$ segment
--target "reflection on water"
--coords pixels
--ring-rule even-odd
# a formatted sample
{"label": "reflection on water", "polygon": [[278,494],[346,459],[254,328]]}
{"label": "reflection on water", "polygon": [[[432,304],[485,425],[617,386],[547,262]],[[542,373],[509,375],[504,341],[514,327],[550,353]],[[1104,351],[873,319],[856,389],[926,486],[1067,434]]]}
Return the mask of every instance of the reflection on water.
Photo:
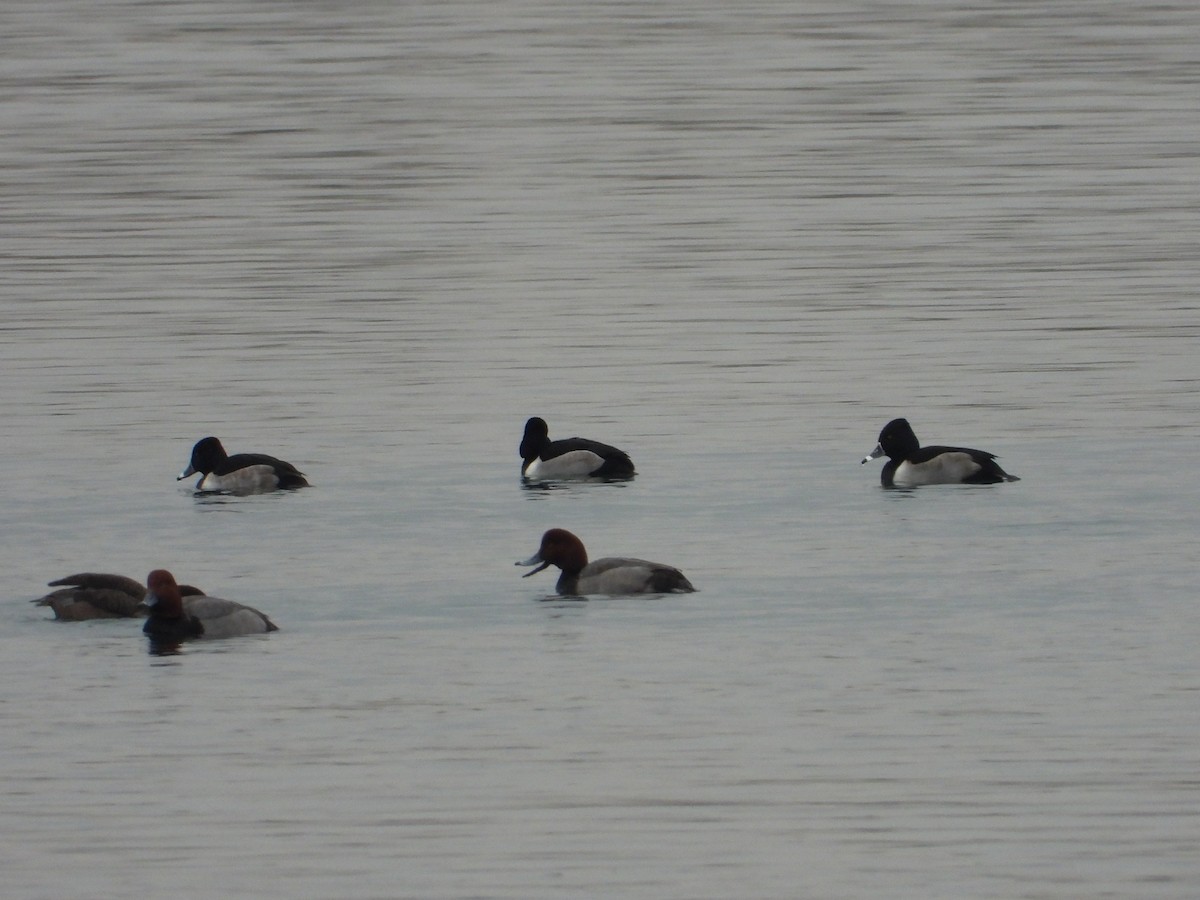
{"label": "reflection on water", "polygon": [[[1197,856],[1194,556],[1197,512],[1185,485],[1197,436],[1195,256],[1197,6],[1075,2],[986,10],[941,4],[350,3],[300,6],[210,0],[148,5],[99,0],[82,16],[60,4],[11,4],[0,30],[0,152],[5,160],[1,415],[5,424],[3,647],[5,889],[12,896],[564,896],[1191,897],[1200,878]],[[197,643],[159,655],[128,619],[52,627],[26,600],[57,571],[146,571],[164,564],[222,595],[281,612],[287,629],[266,639]],[[685,598],[569,600],[515,577],[511,562],[554,525],[599,546],[678,562],[705,590]],[[854,460],[894,416],[910,416],[931,434],[980,435],[1024,480],[1001,490],[884,490]],[[532,408],[590,434],[619,434],[639,465],[634,482],[520,484],[512,440]],[[298,494],[194,495],[173,480],[197,433],[245,446],[285,447],[316,486]]]}
{"label": "reflection on water", "polygon": [[147,641],[149,655],[157,657],[168,657],[178,655],[182,653],[183,641],[176,641],[151,638]]}
{"label": "reflection on water", "polygon": [[590,490],[598,486],[611,486],[620,487],[634,480],[637,475],[631,475],[622,477],[590,478],[567,480],[560,479],[546,480],[534,480],[525,478],[521,479],[521,489],[534,495],[555,492],[573,492],[579,496],[587,496]]}

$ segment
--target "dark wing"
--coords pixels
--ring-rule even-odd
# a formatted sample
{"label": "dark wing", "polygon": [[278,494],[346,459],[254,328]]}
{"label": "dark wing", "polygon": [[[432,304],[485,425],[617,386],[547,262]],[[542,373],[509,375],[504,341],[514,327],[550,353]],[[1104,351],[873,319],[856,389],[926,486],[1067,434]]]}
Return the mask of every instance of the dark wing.
{"label": "dark wing", "polygon": [[629,456],[623,451],[615,447],[593,440],[576,437],[552,441],[541,453],[541,459],[549,460],[573,451],[587,451],[595,454],[605,461],[592,475],[609,476],[633,474],[634,466]]}
{"label": "dark wing", "polygon": [[963,483],[972,484],[989,484],[1007,481],[1016,481],[1020,479],[1005,472],[995,460],[995,455],[988,452],[970,448],[943,446],[924,446],[911,456],[910,462],[917,463],[926,462],[944,453],[952,453],[968,455],[980,467],[979,471],[963,479]]}
{"label": "dark wing", "polygon": [[266,454],[242,453],[228,457],[220,462],[213,471],[217,476],[223,476],[242,469],[254,466],[268,466],[274,470],[279,480],[279,487],[293,487],[308,486],[305,476],[294,465]]}
{"label": "dark wing", "polygon": [[67,576],[47,583],[51,586],[70,586],[82,588],[106,589],[120,591],[140,599],[144,596],[146,589],[142,583],[129,577],[114,574],[85,572]]}
{"label": "dark wing", "polygon": [[995,455],[982,451],[959,447],[933,445],[921,447],[908,458],[909,462],[916,464],[927,462],[944,453],[957,453],[967,455],[982,465],[993,459]]}

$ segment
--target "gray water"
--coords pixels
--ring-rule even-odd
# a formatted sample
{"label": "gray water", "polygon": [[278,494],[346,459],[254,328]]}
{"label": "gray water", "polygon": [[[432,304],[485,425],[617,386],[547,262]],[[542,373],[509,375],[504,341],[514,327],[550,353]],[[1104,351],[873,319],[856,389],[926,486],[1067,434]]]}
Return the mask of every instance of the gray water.
{"label": "gray water", "polygon": [[[1200,8],[1191,3],[446,2],[48,2],[0,8],[0,343],[6,475],[0,485],[1,866],[5,897],[656,898],[1193,898],[1200,889],[1196,447]],[[89,568],[143,577],[153,567],[268,611],[282,631],[151,656],[135,622],[55,623],[29,602],[49,579]],[[523,580],[515,567],[551,525],[576,530],[594,556],[636,554],[680,566],[701,592],[655,599],[553,600],[551,572]],[[982,447],[1023,480],[1012,485],[887,491],[861,458],[895,415],[906,415],[924,441]],[[516,448],[527,416],[628,449],[640,472],[630,483],[523,490]],[[198,498],[175,480],[195,440],[213,433],[232,450],[274,453],[300,466],[315,487],[286,495]]]}

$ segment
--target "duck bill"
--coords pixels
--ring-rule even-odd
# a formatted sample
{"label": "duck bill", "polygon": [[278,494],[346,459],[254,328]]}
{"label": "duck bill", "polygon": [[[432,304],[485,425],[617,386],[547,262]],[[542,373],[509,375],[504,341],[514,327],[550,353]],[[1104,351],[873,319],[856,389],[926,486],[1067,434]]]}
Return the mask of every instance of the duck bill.
{"label": "duck bill", "polygon": [[521,566],[538,566],[531,571],[526,573],[521,577],[529,577],[549,567],[550,563],[542,560],[540,554],[536,554],[526,560],[522,561],[517,561],[514,565]]}
{"label": "duck bill", "polygon": [[861,464],[864,464],[874,459],[876,459],[884,455],[884,450],[880,442],[866,457],[862,459]]}
{"label": "duck bill", "polygon": [[155,606],[159,600],[158,596],[153,591],[148,591],[139,605],[139,607],[148,610]]}
{"label": "duck bill", "polygon": [[197,471],[193,466],[189,464],[185,470],[180,473],[177,477],[177,481],[182,480],[188,477],[197,473]]}

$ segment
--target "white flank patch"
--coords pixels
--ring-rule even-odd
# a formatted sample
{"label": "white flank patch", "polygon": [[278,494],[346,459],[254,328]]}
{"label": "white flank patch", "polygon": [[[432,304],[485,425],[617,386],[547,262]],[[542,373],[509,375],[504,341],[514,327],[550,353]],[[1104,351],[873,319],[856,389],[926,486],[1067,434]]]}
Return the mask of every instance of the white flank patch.
{"label": "white flank patch", "polygon": [[573,478],[586,477],[603,465],[604,459],[594,452],[587,450],[574,450],[548,460],[536,459],[525,471],[525,477],[533,479]]}
{"label": "white flank patch", "polygon": [[210,473],[201,482],[198,488],[202,491],[226,491],[236,493],[250,493],[273,490],[279,485],[273,467],[266,465],[256,465],[241,469],[223,476]]}
{"label": "white flank patch", "polygon": [[898,466],[893,476],[893,482],[898,485],[914,485],[960,483],[966,478],[978,472],[982,467],[967,453],[944,453],[927,462],[916,464],[905,461]]}

